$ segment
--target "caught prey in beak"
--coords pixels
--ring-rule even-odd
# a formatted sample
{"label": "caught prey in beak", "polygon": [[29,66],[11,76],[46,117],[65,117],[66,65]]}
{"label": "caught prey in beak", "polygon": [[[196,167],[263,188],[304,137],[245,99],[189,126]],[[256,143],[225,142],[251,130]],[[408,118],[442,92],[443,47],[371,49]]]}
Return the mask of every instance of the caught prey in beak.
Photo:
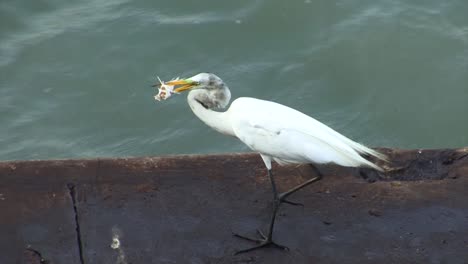
{"label": "caught prey in beak", "polygon": [[198,85],[198,83],[194,81],[192,81],[188,79],[175,79],[177,80],[172,80],[166,83],[166,84],[174,86],[181,85],[181,86],[174,89],[175,94],[176,93],[179,93],[190,89],[197,85]]}
{"label": "caught prey in beak", "polygon": [[[159,83],[156,84],[152,86],[154,87],[158,87],[159,92],[158,93],[158,94],[154,96],[155,99],[159,101],[163,100],[167,100],[172,94],[176,94],[190,89],[194,87],[194,86],[198,84],[197,82],[189,80],[190,79],[181,79],[177,78],[166,82],[163,81],[158,77],[157,76]],[[180,86],[176,88],[173,88],[177,86]]]}
{"label": "caught prey in beak", "polygon": [[158,94],[154,96],[155,100],[159,101],[163,100],[167,100],[174,93],[174,85],[169,85],[161,80],[159,77],[157,77],[159,82],[152,87],[158,87]]}

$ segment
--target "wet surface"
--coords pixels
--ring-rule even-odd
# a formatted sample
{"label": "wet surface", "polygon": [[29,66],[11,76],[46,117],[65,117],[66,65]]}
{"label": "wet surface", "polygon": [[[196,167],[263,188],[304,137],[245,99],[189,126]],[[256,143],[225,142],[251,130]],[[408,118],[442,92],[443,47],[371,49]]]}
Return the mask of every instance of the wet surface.
{"label": "wet surface", "polygon": [[[282,204],[275,229],[275,241],[290,247],[290,252],[267,249],[235,256],[233,252],[253,245],[232,236],[232,231],[254,236],[256,228],[267,229],[271,206],[271,190],[262,161],[257,154],[243,154],[200,156],[183,156],[148,158],[8,162],[0,163],[0,247],[2,251],[0,263],[312,263],[468,263],[468,149],[450,150],[384,150],[394,163],[387,174],[379,174],[366,170],[325,166],[319,167],[325,178],[293,195],[290,200],[304,203],[304,208]],[[285,190],[313,176],[313,170],[306,166],[277,167],[273,168],[279,189]]]}

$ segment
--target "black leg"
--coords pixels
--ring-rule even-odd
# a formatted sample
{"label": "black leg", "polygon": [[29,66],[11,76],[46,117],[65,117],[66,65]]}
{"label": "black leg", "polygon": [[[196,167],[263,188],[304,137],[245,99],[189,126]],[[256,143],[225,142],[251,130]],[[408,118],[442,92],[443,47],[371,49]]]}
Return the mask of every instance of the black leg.
{"label": "black leg", "polygon": [[258,230],[257,231],[257,232],[261,238],[257,239],[250,238],[245,236],[234,233],[234,236],[243,239],[253,242],[257,243],[259,245],[235,252],[235,255],[252,251],[262,248],[268,247],[272,247],[280,249],[287,251],[289,250],[286,246],[280,245],[273,241],[272,237],[274,224],[275,222],[276,214],[280,204],[278,200],[275,203],[273,211],[272,218],[270,222],[269,232],[268,235],[264,235],[262,231]]}
{"label": "black leg", "polygon": [[233,235],[237,237],[257,243],[258,245],[253,247],[238,251],[234,254],[239,254],[249,252],[258,249],[266,247],[273,247],[285,250],[290,250],[286,247],[278,244],[273,241],[273,234],[275,221],[277,212],[281,203],[286,203],[296,205],[301,205],[301,204],[288,201],[286,198],[290,195],[299,190],[321,179],[322,175],[318,169],[315,166],[311,165],[316,172],[317,176],[289,190],[278,195],[276,186],[272,172],[268,169],[268,175],[270,179],[271,184],[273,193],[273,210],[268,232],[265,236],[259,229],[257,231],[261,238],[255,239],[244,236],[234,233]]}
{"label": "black leg", "polygon": [[286,247],[278,244],[274,242],[272,237],[273,233],[276,216],[278,210],[281,203],[278,195],[275,182],[271,170],[268,170],[268,173],[272,187],[273,195],[273,202],[274,202],[272,215],[269,227],[268,234],[265,236],[259,229],[257,231],[261,238],[257,239],[250,238],[245,236],[234,233],[234,236],[257,243],[258,245],[253,247],[242,250],[236,252],[235,255],[252,251],[258,249],[266,247],[273,247],[285,250],[290,250]]}
{"label": "black leg", "polygon": [[279,197],[280,202],[295,205],[302,205],[303,207],[303,204],[293,202],[286,200],[287,197],[299,190],[309,185],[314,182],[318,181],[318,180],[322,179],[322,175],[321,173],[314,165],[310,164],[309,164],[314,170],[317,176],[303,183],[296,186],[289,190],[280,194],[279,193],[278,199]]}

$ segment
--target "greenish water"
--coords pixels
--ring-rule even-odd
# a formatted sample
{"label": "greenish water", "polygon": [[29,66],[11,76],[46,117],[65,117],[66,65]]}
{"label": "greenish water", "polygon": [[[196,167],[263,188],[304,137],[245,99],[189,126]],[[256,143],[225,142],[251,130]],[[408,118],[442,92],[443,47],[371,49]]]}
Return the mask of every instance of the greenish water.
{"label": "greenish water", "polygon": [[276,101],[296,108],[326,123],[345,135],[371,146],[414,148],[460,147],[468,144],[468,1],[344,1],[313,0],[299,1],[268,0],[256,1],[168,1],[87,0],[83,1],[1,1],[0,9],[0,160],[41,159],[110,156],[136,156],[187,153],[216,153],[248,150],[239,141],[218,134],[203,124],[191,112],[183,95],[162,103],[154,101],[155,90],[150,86],[158,75],[165,80],[178,76],[187,77],[203,71],[213,72],[222,77],[231,89],[233,97],[248,96]]}

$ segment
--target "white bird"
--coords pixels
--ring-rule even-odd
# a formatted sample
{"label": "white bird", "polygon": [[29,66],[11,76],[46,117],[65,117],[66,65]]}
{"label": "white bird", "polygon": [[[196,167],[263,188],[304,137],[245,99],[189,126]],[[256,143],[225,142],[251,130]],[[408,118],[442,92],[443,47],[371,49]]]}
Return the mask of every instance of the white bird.
{"label": "white bird", "polygon": [[[226,84],[217,76],[211,73],[201,73],[187,79],[180,79],[166,82],[167,85],[179,86],[173,91],[179,93],[190,89],[187,99],[189,105],[196,116],[209,126],[221,133],[236,137],[254,151],[259,153],[265,163],[272,186],[274,197],[274,208],[267,236],[259,231],[261,239],[253,239],[235,234],[238,237],[257,242],[257,246],[236,252],[241,253],[268,246],[272,246],[287,250],[287,247],[275,243],[272,238],[276,214],[281,202],[298,205],[285,199],[289,195],[320,179],[322,175],[312,164],[320,164],[333,163],[348,167],[369,167],[380,171],[384,170],[380,167],[366,159],[362,155],[374,157],[381,160],[386,161],[385,155],[355,142],[315,119],[292,108],[273,102],[253,98],[243,97],[234,100],[228,110],[221,112],[212,110],[226,108],[232,95]],[[318,176],[288,191],[278,194],[272,172],[272,159],[281,165],[294,163],[305,164],[311,164]]]}

